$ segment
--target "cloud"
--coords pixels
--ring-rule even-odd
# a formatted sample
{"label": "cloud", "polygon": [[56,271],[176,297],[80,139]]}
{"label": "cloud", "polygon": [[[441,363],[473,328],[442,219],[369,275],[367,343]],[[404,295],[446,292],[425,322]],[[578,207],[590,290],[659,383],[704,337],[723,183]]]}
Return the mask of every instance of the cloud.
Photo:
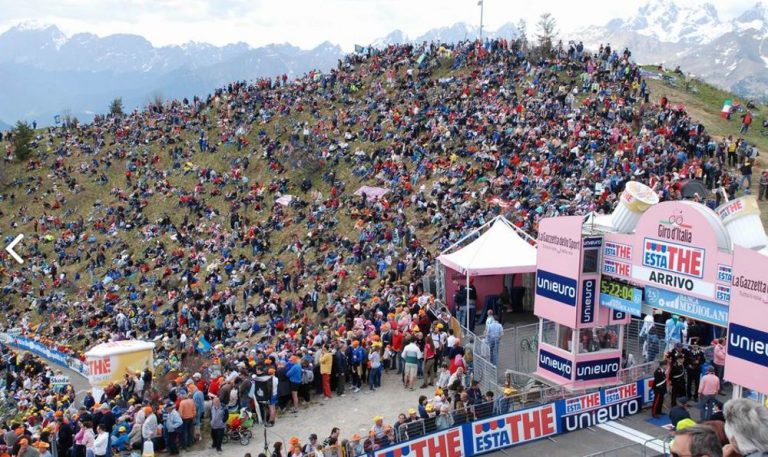
{"label": "cloud", "polygon": [[[206,41],[217,45],[245,41],[253,46],[289,42],[306,49],[327,41],[339,44],[349,51],[354,44],[367,44],[399,28],[411,37],[416,37],[430,29],[462,22],[479,25],[479,10],[476,0],[149,0],[38,0],[34,2],[4,1],[1,31],[23,20],[34,19],[58,25],[65,33],[90,32],[102,36],[114,33],[130,33],[142,35],[156,45],[178,44],[190,41]],[[603,24],[612,18],[631,16],[645,0],[626,0],[621,2],[556,0],[527,3],[525,8],[520,8],[520,3],[507,0],[485,0],[485,28],[492,31],[508,22],[516,22],[522,18],[528,21],[529,34],[534,32],[537,19],[544,12],[552,12],[562,33],[595,24]],[[725,20],[750,6],[755,0],[718,0],[713,2]],[[686,3],[694,0],[678,0]]]}

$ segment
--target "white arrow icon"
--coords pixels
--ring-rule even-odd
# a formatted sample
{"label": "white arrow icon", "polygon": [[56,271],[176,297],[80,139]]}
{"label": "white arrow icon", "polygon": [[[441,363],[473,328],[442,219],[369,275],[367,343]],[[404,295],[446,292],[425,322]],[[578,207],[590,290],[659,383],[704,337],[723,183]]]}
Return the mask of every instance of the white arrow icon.
{"label": "white arrow icon", "polygon": [[19,234],[5,249],[19,264],[23,264],[24,263],[23,259],[12,249],[24,238],[24,234]]}

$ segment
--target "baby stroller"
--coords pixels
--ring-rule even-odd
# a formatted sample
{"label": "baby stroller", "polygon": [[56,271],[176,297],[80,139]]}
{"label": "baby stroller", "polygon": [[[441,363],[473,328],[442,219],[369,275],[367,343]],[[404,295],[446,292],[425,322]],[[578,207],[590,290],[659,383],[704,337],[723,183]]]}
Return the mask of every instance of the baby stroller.
{"label": "baby stroller", "polygon": [[223,444],[232,441],[238,442],[243,446],[247,446],[253,436],[252,431],[250,430],[254,423],[254,421],[251,415],[246,409],[242,409],[240,414],[234,413],[230,415],[226,425],[226,428],[223,439]]}

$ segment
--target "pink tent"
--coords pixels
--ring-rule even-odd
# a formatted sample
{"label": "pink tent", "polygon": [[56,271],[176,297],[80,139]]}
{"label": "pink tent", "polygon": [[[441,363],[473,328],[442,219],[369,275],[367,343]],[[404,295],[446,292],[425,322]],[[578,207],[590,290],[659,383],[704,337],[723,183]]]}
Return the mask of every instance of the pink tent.
{"label": "pink tent", "polygon": [[384,188],[380,187],[366,186],[361,186],[355,193],[355,195],[362,196],[363,193],[365,193],[368,201],[374,201],[380,198],[388,192],[388,190]]}

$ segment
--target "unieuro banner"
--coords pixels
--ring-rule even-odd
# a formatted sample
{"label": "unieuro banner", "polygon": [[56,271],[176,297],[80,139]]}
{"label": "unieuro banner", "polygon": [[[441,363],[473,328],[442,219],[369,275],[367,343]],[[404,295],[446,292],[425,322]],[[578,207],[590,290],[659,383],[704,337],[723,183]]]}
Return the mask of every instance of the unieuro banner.
{"label": "unieuro banner", "polygon": [[[567,217],[545,218],[540,221],[537,242],[537,272],[534,307],[536,315],[575,329],[577,322],[577,299],[578,283],[581,273],[581,252],[584,247],[582,236],[583,216],[568,216]],[[599,249],[599,240],[588,239],[586,244],[594,249]]]}
{"label": "unieuro banner", "polygon": [[610,378],[615,378],[618,374],[621,363],[620,357],[616,357],[612,358],[592,360],[588,361],[581,361],[576,363],[576,372],[575,381],[587,381]]}
{"label": "unieuro banner", "polygon": [[538,365],[540,368],[548,371],[567,380],[572,380],[572,362],[565,358],[559,356],[540,348],[539,351],[539,361]]}
{"label": "unieuro banner", "polygon": [[725,376],[726,380],[759,392],[768,392],[768,282],[765,272],[768,267],[768,257],[736,244],[734,250],[732,277],[732,292],[729,317],[727,352],[725,364]]}
{"label": "unieuro banner", "polygon": [[642,394],[643,382],[641,381],[607,389],[570,399],[561,400],[563,408],[560,418],[561,432],[564,433],[590,427],[641,412],[642,405]]}
{"label": "unieuro banner", "polygon": [[377,457],[471,457],[501,450],[507,448],[564,433],[590,427],[640,412],[641,406],[648,403],[652,397],[647,391],[652,383],[652,377],[618,386],[599,389],[594,392],[572,398],[559,400],[535,407],[528,408],[477,420],[389,446],[357,457],[372,456]]}

